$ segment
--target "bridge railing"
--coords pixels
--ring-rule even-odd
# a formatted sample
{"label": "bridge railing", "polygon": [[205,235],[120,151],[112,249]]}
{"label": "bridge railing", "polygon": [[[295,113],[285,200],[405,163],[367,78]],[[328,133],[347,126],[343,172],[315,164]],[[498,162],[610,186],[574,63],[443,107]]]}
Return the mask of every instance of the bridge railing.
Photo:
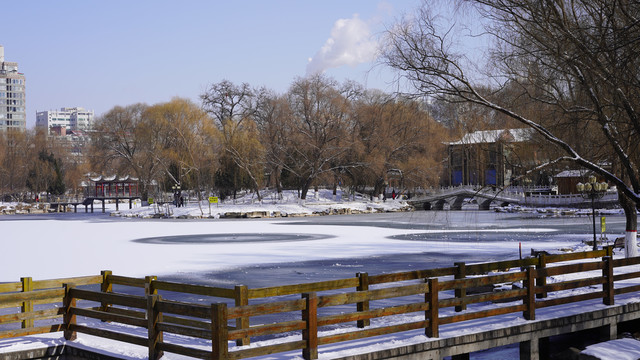
{"label": "bridge railing", "polygon": [[[532,258],[475,264],[456,263],[453,267],[374,275],[359,273],[356,277],[312,283],[252,289],[242,286],[219,288],[162,281],[150,275],[143,279],[117,276],[106,270],[99,276],[46,281],[35,287],[18,283],[0,284],[0,310],[23,304],[42,304],[61,303],[61,306],[35,310],[28,305],[23,305],[20,312],[0,315],[0,338],[64,330],[66,339],[72,340],[78,332],[148,347],[150,359],[158,359],[165,351],[198,358],[239,359],[299,349],[305,359],[316,359],[321,346],[370,337],[421,329],[430,337],[437,337],[442,325],[520,312],[525,319],[535,319],[536,309],[601,298],[604,304],[612,305],[616,295],[640,290],[640,274],[633,266],[640,264],[640,258],[612,260],[610,247],[603,250],[559,255],[540,254]],[[6,329],[11,323],[22,326],[17,329]],[[35,321],[58,322],[43,326]],[[563,276],[570,280],[549,282]],[[249,341],[258,342],[249,347]]]}

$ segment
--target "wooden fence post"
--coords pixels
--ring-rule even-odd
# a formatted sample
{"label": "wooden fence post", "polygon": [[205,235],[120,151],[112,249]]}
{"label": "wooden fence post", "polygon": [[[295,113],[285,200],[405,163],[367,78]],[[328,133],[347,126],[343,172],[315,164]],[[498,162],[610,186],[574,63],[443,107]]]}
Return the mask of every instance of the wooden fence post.
{"label": "wooden fence post", "polygon": [[306,329],[303,330],[303,338],[306,342],[306,346],[303,350],[303,358],[306,360],[318,359],[318,348],[317,325],[317,307],[318,301],[316,293],[312,293],[303,293],[302,298],[306,300],[306,306],[302,313],[302,317],[306,324]]}
{"label": "wooden fence post", "polygon": [[614,245],[609,245],[605,247],[606,252],[606,256],[609,257],[613,257],[613,253]]}
{"label": "wooden fence post", "polygon": [[212,353],[211,360],[224,360],[228,359],[228,345],[227,304],[225,303],[215,303],[211,305],[211,320],[212,342]]}
{"label": "wooden fence post", "polygon": [[[21,277],[22,288],[22,292],[28,292],[33,291],[33,282],[31,277]],[[34,310],[34,306],[33,301],[29,300],[24,300],[21,305],[21,313],[31,312]],[[34,320],[31,318],[22,321],[22,328],[30,328],[34,326]]]}
{"label": "wooden fence post", "polygon": [[[546,254],[542,251],[538,253],[538,262],[536,266],[537,271],[538,270],[544,270],[546,267]],[[539,276],[536,280],[536,284],[538,287],[542,287],[546,286],[546,276]],[[541,292],[536,295],[537,298],[545,298],[547,297],[547,293],[545,292]]]}
{"label": "wooden fence post", "polygon": [[439,293],[438,278],[428,278],[428,291],[425,295],[425,300],[429,305],[426,315],[429,321],[429,325],[425,330],[425,335],[431,338],[435,338],[439,337],[439,318],[438,291]]}
{"label": "wooden fence post", "polygon": [[[248,298],[248,287],[244,285],[236,285],[235,288],[235,307],[249,305]],[[250,326],[250,317],[240,317],[236,319],[236,329],[248,329]],[[245,336],[242,338],[236,340],[236,345],[239,346],[250,345],[250,336]]]}
{"label": "wooden fence post", "polygon": [[524,285],[526,286],[527,292],[526,296],[523,300],[526,306],[523,315],[526,320],[535,320],[535,269],[532,265],[526,268],[526,279]]}
{"label": "wooden fence post", "polygon": [[607,256],[603,258],[604,266],[602,271],[602,275],[605,280],[603,287],[603,305],[614,305],[614,289],[613,266],[613,261],[612,257]]}
{"label": "wooden fence post", "polygon": [[[112,288],[113,286],[108,277],[112,275],[112,271],[108,270],[103,270],[102,272],[101,270],[102,279],[101,288],[101,292],[106,293],[110,293],[112,292]],[[106,302],[101,302],[101,311],[107,312],[110,305]]]}
{"label": "wooden fence post", "polygon": [[[369,291],[369,280],[368,273],[364,272],[360,272],[356,274],[359,280],[359,284],[356,290],[359,291]],[[368,311],[370,308],[370,304],[368,300],[357,303],[357,311],[360,312]],[[364,328],[370,325],[370,319],[363,319],[357,321],[357,328]]]}
{"label": "wooden fence post", "polygon": [[76,299],[72,297],[71,293],[75,285],[69,284],[63,284],[65,291],[63,302],[64,313],[63,318],[64,338],[69,341],[74,341],[77,337],[77,335],[73,328],[76,324],[76,315],[72,314],[72,310],[76,305]]}
{"label": "wooden fence post", "polygon": [[145,276],[145,296],[153,295],[157,295],[157,289],[155,289],[153,285],[153,281],[157,281],[157,276]]}
{"label": "wooden fence post", "polygon": [[[462,279],[466,278],[466,266],[464,262],[455,262],[454,264],[457,268],[456,272],[454,276],[455,279]],[[466,288],[455,288],[455,295],[456,299],[460,299],[464,300],[466,296]],[[467,307],[465,303],[460,304],[455,306],[455,311],[458,312],[464,311]]]}
{"label": "wooden fence post", "polygon": [[163,332],[158,329],[158,323],[163,321],[162,313],[158,309],[158,301],[161,300],[160,295],[154,294],[152,295],[147,295],[147,304],[148,336],[148,354],[149,360],[157,360],[163,356],[163,351],[158,349],[158,344],[163,342]]}

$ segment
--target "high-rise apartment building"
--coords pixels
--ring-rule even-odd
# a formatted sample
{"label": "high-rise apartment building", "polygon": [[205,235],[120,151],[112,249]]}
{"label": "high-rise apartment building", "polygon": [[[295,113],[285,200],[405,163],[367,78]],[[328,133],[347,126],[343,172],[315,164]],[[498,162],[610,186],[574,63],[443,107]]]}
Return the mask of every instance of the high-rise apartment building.
{"label": "high-rise apartment building", "polygon": [[62,108],[59,110],[40,111],[36,113],[36,127],[47,128],[49,133],[55,133],[59,134],[61,129],[64,129],[64,132],[71,131],[85,131],[90,129],[93,123],[94,115],[94,110],[87,110],[81,107],[73,107],[71,108]]}
{"label": "high-rise apartment building", "polygon": [[6,131],[10,129],[22,130],[26,130],[25,104],[26,99],[25,92],[25,78],[24,74],[18,72],[18,62],[5,62],[4,51],[4,47],[0,44],[0,131]]}

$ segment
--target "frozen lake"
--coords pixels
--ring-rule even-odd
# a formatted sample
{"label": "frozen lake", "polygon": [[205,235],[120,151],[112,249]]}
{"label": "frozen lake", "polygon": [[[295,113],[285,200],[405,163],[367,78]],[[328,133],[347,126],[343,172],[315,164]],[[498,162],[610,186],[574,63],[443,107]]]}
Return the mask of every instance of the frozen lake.
{"label": "frozen lake", "polygon": [[[60,214],[0,216],[5,250],[17,255],[0,265],[0,281],[15,281],[24,276],[31,276],[35,279],[95,274],[102,270],[113,270],[114,274],[130,276],[157,275],[163,279],[221,286],[241,284],[257,287],[351,277],[357,272],[378,273],[449,266],[458,261],[470,263],[518,258],[520,243],[525,257],[531,249],[552,250],[577,247],[582,241],[592,239],[591,218],[587,216],[575,217],[543,217],[531,214],[511,214],[488,211],[417,211],[413,212],[295,218],[223,220],[179,220],[171,219],[149,220],[113,217],[102,214]],[[607,218],[607,231],[610,241],[624,233],[624,216],[610,214]]]}

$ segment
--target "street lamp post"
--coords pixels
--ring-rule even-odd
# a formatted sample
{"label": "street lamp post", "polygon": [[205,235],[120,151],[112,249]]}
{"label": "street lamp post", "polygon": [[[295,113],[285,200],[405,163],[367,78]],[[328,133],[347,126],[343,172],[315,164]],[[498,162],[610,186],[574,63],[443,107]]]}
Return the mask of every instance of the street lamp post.
{"label": "street lamp post", "polygon": [[172,186],[173,194],[174,198],[174,202],[176,207],[180,207],[180,198],[181,186],[178,184]]}
{"label": "street lamp post", "polygon": [[595,176],[590,176],[586,184],[578,183],[575,188],[580,192],[584,199],[591,199],[591,204],[593,224],[593,251],[597,250],[596,228],[595,221],[595,200],[603,197],[607,190],[608,186],[607,182],[602,182],[598,183]]}

